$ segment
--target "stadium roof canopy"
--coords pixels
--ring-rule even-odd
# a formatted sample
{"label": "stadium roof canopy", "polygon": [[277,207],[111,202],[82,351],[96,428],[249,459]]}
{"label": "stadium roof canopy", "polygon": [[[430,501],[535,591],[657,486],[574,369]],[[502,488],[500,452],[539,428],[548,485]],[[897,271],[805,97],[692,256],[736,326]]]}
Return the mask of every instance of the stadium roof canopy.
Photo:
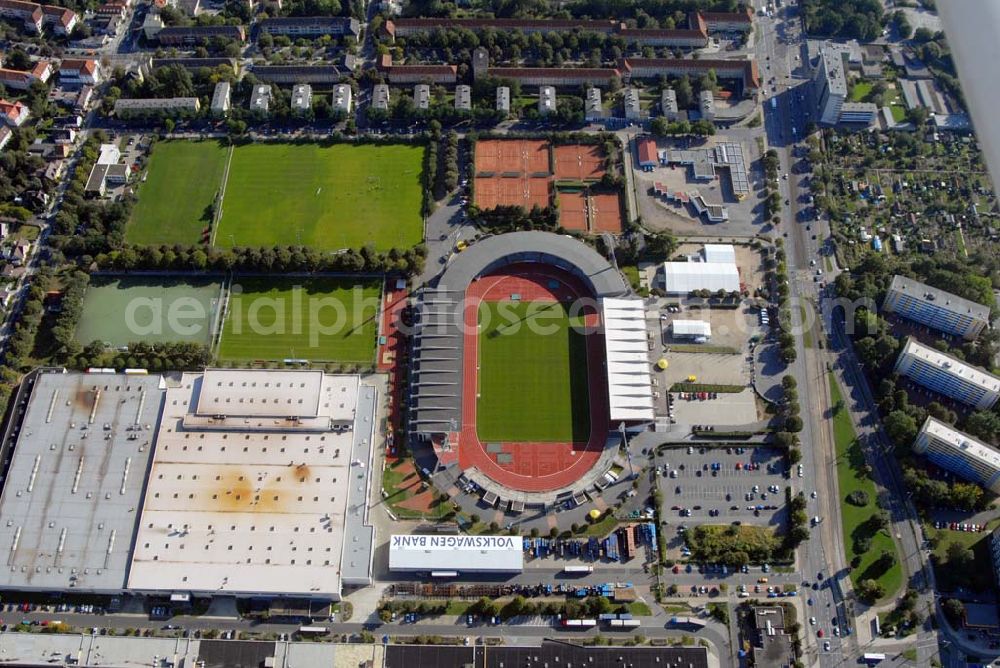
{"label": "stadium roof canopy", "polygon": [[665,262],[663,266],[665,291],[671,294],[685,294],[698,290],[706,289],[715,292],[721,289],[729,292],[738,291],[740,287],[739,273],[735,264],[715,262]]}
{"label": "stadium roof canopy", "polygon": [[643,301],[639,299],[612,299],[602,299],[603,320],[605,339],[610,417],[613,422],[622,421],[653,420],[654,416],[650,364],[647,348],[647,332]]}

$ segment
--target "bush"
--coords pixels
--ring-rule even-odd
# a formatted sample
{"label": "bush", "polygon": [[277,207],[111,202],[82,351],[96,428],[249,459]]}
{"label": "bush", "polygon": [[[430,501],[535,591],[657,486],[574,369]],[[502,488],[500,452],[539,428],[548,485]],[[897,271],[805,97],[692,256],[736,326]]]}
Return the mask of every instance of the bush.
{"label": "bush", "polygon": [[851,504],[860,507],[866,506],[870,501],[869,495],[863,490],[853,490],[846,498],[846,501]]}

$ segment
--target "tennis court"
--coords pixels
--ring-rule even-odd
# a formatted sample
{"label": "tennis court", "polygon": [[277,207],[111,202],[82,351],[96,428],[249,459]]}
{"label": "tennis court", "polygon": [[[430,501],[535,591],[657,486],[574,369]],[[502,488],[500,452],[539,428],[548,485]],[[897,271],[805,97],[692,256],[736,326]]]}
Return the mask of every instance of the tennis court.
{"label": "tennis court", "polygon": [[622,222],[620,198],[618,193],[591,193],[590,200],[591,231],[595,233],[609,232],[615,234],[621,234],[623,227]]}
{"label": "tennis court", "polygon": [[475,144],[475,170],[477,174],[491,174],[518,173],[528,176],[551,174],[549,151],[547,141],[541,140],[512,139],[514,140],[481,140]]}
{"label": "tennis court", "polygon": [[587,211],[587,200],[585,191],[560,190],[557,195],[559,206],[559,219],[561,226],[567,230],[585,232],[589,231]]}
{"label": "tennis court", "polygon": [[590,180],[600,180],[605,174],[603,149],[599,146],[574,144],[554,146],[555,174],[556,180],[573,180],[577,181]]}
{"label": "tennis court", "polygon": [[550,205],[550,180],[546,178],[516,178],[494,177],[476,177],[475,182],[475,204],[482,209],[490,209],[500,206],[521,206],[528,211],[534,206],[544,208]]}

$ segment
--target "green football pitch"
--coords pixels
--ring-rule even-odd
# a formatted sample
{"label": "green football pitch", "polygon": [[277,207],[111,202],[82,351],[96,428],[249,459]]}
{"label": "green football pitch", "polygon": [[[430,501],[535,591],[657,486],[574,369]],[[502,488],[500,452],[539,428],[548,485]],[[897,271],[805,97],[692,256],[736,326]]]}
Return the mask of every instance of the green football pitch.
{"label": "green football pitch", "polygon": [[137,199],[126,232],[126,241],[141,245],[175,244],[197,244],[201,238],[202,232],[210,226],[210,208],[221,187],[229,149],[218,142],[208,141],[161,141],[154,146],[148,164],[146,180],[138,184]]}
{"label": "green football pitch", "polygon": [[377,316],[381,295],[381,282],[377,279],[316,278],[312,279],[278,278],[236,278],[233,283],[226,308],[218,358],[233,361],[301,359],[370,365],[374,362],[377,331]]}
{"label": "green football pitch", "polygon": [[93,277],[85,295],[81,317],[76,330],[76,338],[83,346],[99,340],[117,348],[133,343],[193,342],[206,345],[210,343],[216,320],[221,294],[221,283],[210,279],[138,277]]}
{"label": "green football pitch", "polygon": [[586,338],[581,330],[582,318],[571,318],[564,305],[556,303],[485,302],[480,305],[478,345],[479,367],[476,424],[479,438],[483,441],[526,442],[579,442],[589,440],[590,418]]}
{"label": "green football pitch", "polygon": [[221,219],[213,242],[219,246],[243,245],[248,246],[304,245],[323,250],[361,247],[371,243],[377,250],[412,247],[422,241],[423,227],[421,214],[422,190],[420,181],[424,148],[410,145],[288,144],[259,143],[238,146],[234,151],[224,195]]}

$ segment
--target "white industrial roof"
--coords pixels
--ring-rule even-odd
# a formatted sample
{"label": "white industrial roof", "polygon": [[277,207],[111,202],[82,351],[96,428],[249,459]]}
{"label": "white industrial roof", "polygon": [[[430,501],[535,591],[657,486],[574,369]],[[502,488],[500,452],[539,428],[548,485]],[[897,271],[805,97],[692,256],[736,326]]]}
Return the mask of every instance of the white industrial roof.
{"label": "white industrial roof", "polygon": [[[209,371],[204,374],[185,373],[179,386],[168,387],[129,577],[129,588],[144,591],[213,591],[329,597],[339,595],[348,568],[356,575],[370,570],[370,556],[350,554],[354,566],[343,559],[353,543],[370,540],[370,529],[363,526],[375,402],[373,389],[361,385],[358,376],[327,376],[321,372],[294,372],[261,370]],[[304,431],[286,427],[284,420],[262,429],[254,418],[217,424],[186,421],[196,405],[200,408],[209,392],[224,391],[240,396],[252,389],[266,396],[271,392],[299,399],[327,423],[326,431]],[[320,397],[327,383],[348,388],[335,406],[328,406]],[[327,412],[346,410],[358,417],[348,425],[331,420]]]}
{"label": "white industrial roof", "polygon": [[672,323],[672,331],[675,336],[698,336],[711,337],[711,326],[709,322],[698,320],[674,320]]}
{"label": "white industrial roof", "polygon": [[979,386],[989,392],[1000,392],[1000,378],[970,365],[956,358],[924,345],[911,337],[907,341],[902,352],[903,355],[910,355],[918,358],[933,366],[941,369],[954,376],[962,378],[969,382]]}
{"label": "white industrial roof", "polygon": [[954,429],[947,424],[929,416],[923,426],[921,431],[947,443],[953,447],[963,452],[968,457],[981,461],[996,470],[1000,470],[1000,451],[981,443],[971,436]]}
{"label": "white industrial roof", "polygon": [[601,300],[605,338],[610,416],[612,421],[652,420],[654,416],[651,375],[647,347],[647,331],[643,301],[638,299],[606,299]]}
{"label": "white industrial roof", "polygon": [[419,534],[415,535],[391,535],[389,547],[389,570],[394,571],[519,572],[523,571],[523,539],[519,536],[485,536]]}
{"label": "white industrial roof", "polygon": [[665,289],[667,293],[678,294],[684,294],[697,290],[706,289],[713,292],[721,289],[730,292],[739,290],[740,286],[739,273],[735,264],[715,262],[665,262],[663,266]]}
{"label": "white industrial roof", "polygon": [[736,260],[735,247],[730,244],[705,244],[703,248],[703,256],[706,263],[728,263],[735,264]]}
{"label": "white industrial roof", "polygon": [[18,435],[0,501],[0,542],[5,552],[5,568],[0,568],[0,586],[7,588],[117,592],[124,586],[133,537],[163,393],[161,376],[88,373],[40,373],[36,378]]}

